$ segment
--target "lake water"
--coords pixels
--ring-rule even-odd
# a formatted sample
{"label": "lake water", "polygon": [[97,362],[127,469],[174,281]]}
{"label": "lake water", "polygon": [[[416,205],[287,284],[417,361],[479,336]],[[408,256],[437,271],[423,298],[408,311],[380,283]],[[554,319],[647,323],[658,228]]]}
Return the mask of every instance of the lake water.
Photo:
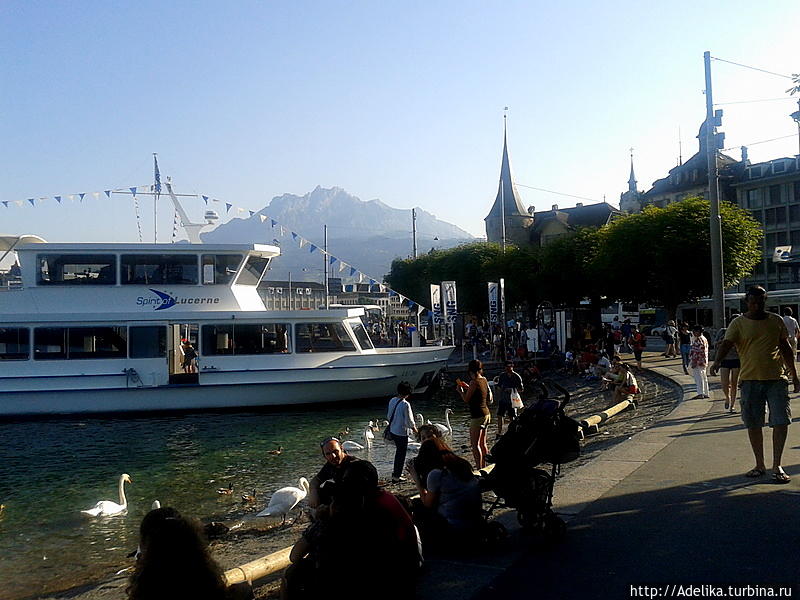
{"label": "lake water", "polygon": [[[361,432],[369,420],[384,418],[387,399],[364,403],[263,412],[173,414],[103,418],[76,418],[0,423],[0,504],[7,506],[0,517],[0,598],[7,599],[33,596],[69,585],[88,582],[130,564],[124,557],[138,544],[138,525],[154,500],[204,520],[232,520],[250,513],[241,503],[241,493],[256,490],[259,509],[267,504],[272,491],[287,485],[296,485],[300,476],[312,477],[323,463],[317,442],[348,427],[352,430],[348,438],[361,443]],[[455,445],[466,443],[466,408],[450,393],[433,399],[413,401],[414,410],[435,422],[442,422],[445,407],[454,408]],[[119,474],[129,473],[133,483],[125,486],[129,505],[127,515],[94,519],[84,517],[79,510],[90,508],[99,500],[118,500]],[[394,447],[385,447],[378,433],[370,456],[382,477],[390,476]],[[220,496],[216,489],[234,483],[233,496]],[[267,453],[279,444],[285,449],[279,457]]]}

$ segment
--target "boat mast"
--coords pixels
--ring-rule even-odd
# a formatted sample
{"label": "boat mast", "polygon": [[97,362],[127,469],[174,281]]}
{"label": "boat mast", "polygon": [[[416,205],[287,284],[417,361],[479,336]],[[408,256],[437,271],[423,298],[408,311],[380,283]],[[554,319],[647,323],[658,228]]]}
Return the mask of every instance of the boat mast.
{"label": "boat mast", "polygon": [[157,153],[153,153],[154,161],[154,182],[155,180],[154,189],[154,243],[157,243],[157,205],[161,192],[161,185],[160,174],[157,159]]}

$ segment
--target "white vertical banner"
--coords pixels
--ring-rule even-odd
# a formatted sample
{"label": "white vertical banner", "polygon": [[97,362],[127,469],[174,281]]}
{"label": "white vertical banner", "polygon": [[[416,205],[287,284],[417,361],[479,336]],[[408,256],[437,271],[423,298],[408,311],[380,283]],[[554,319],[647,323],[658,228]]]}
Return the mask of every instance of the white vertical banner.
{"label": "white vertical banner", "polygon": [[499,309],[498,300],[499,287],[497,282],[488,282],[488,291],[489,313],[489,320],[491,325],[496,325],[498,322]]}
{"label": "white vertical banner", "polygon": [[431,301],[431,305],[433,316],[433,324],[434,326],[443,324],[444,322],[442,311],[441,293],[441,289],[440,285],[430,284]]}
{"label": "white vertical banner", "polygon": [[441,283],[443,299],[445,320],[448,324],[452,325],[455,323],[457,315],[457,302],[456,281],[444,281]]}
{"label": "white vertical banner", "polygon": [[501,313],[503,317],[503,329],[507,325],[505,321],[506,312],[505,291],[505,283],[504,278],[500,278],[499,283],[500,297]]}

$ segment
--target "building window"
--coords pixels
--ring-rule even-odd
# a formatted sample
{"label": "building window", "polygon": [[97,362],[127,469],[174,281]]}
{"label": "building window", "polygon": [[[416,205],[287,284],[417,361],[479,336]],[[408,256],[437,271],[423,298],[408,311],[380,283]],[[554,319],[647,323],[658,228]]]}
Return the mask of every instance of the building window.
{"label": "building window", "polygon": [[773,173],[781,173],[786,171],[786,165],[785,161],[781,160],[777,161],[772,164],[772,169]]}
{"label": "building window", "polygon": [[786,211],[784,207],[779,207],[777,208],[772,208],[764,210],[765,216],[765,221],[764,223],[766,227],[772,227],[786,225]]}
{"label": "building window", "polygon": [[798,250],[800,250],[800,230],[792,230],[790,234],[790,243],[793,247],[797,247]]}
{"label": "building window", "polygon": [[769,205],[776,205],[781,204],[781,185],[773,185],[769,187],[769,197],[768,201]]}
{"label": "building window", "polygon": [[697,181],[699,172],[698,173],[698,169],[693,169],[692,172],[692,181],[695,182]]}
{"label": "building window", "polygon": [[762,168],[759,164],[758,166],[753,166],[749,167],[748,172],[748,177],[751,179],[761,177],[762,173]]}
{"label": "building window", "polygon": [[747,208],[759,208],[762,206],[760,189],[751,189],[746,191],[747,204]]}
{"label": "building window", "polygon": [[794,193],[793,194],[793,200],[796,202],[800,202],[800,181],[795,181],[793,184]]}
{"label": "building window", "polygon": [[757,221],[763,225],[764,220],[763,217],[763,211],[751,211],[751,216]]}

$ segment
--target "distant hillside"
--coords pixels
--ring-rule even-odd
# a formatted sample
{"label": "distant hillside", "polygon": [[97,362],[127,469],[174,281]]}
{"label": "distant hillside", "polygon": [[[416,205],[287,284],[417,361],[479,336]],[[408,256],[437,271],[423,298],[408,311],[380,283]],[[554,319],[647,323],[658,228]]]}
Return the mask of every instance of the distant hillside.
{"label": "distant hillside", "polygon": [[[323,239],[323,225],[328,224],[328,247],[330,253],[367,274],[379,278],[386,274],[394,258],[410,256],[412,252],[411,209],[395,209],[378,200],[363,201],[338,187],[327,189],[319,187],[304,196],[287,194],[273,198],[270,204],[248,219],[235,219],[201,235],[205,243],[272,243],[275,238],[281,243],[282,257],[274,262],[268,278],[284,279],[291,270],[293,279],[319,279],[324,261],[319,253],[310,254],[308,247],[300,249],[288,232],[292,230],[321,247]],[[440,220],[424,210],[417,208],[417,244],[419,253],[428,252],[432,247],[445,248],[475,240],[474,236],[452,224]],[[269,221],[262,223],[260,217],[263,213],[287,228],[286,235],[282,239],[277,228],[273,229]],[[331,276],[338,276],[338,263],[333,266]]]}

